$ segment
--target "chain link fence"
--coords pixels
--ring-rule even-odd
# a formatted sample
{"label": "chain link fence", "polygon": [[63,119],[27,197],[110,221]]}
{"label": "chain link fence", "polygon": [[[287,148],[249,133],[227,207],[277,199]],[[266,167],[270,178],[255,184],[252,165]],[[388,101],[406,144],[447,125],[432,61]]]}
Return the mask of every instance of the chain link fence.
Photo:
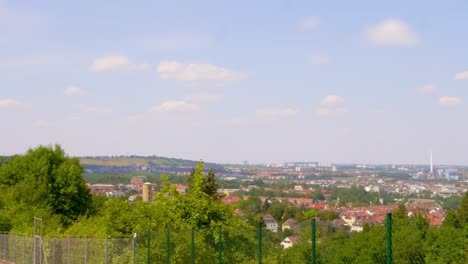
{"label": "chain link fence", "polygon": [[92,239],[80,237],[43,238],[39,237],[34,238],[26,236],[2,234],[0,237],[0,261],[6,261],[7,263],[24,264],[73,264],[77,263],[84,264],[100,263],[109,264],[124,264],[133,263],[133,258],[135,251],[132,238],[114,238]]}
{"label": "chain link fence", "polygon": [[[295,230],[282,231],[279,225],[277,232],[273,232],[260,223],[257,227],[239,228],[228,226],[222,226],[200,229],[166,229],[136,233],[131,236],[118,238],[107,236],[100,238],[78,237],[74,236],[56,237],[27,236],[8,234],[0,235],[0,263],[31,264],[120,264],[178,263],[200,263],[204,264],[239,263],[327,263],[336,262],[336,258],[331,257],[338,252],[331,252],[326,248],[319,245],[324,242],[319,234],[327,233],[336,234],[335,226],[330,222],[313,220],[297,224]],[[391,225],[387,225],[387,234],[383,226],[374,241],[367,241],[368,245],[364,250],[369,250],[369,254],[374,254],[372,263],[391,263],[391,241],[389,250],[388,243],[391,239]],[[360,263],[358,259],[354,259],[352,249],[349,256],[345,253],[340,255],[339,263]]]}

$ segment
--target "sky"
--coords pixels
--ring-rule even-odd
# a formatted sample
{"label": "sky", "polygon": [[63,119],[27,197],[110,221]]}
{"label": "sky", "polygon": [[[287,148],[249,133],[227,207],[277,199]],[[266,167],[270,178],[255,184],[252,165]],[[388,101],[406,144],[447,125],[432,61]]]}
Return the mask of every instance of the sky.
{"label": "sky", "polygon": [[435,164],[468,165],[468,0],[364,1],[242,1],[85,1],[0,1],[0,155],[18,154],[39,145],[60,144],[69,155],[153,155],[228,163],[261,163],[295,161],[315,161],[344,163],[427,164],[432,149]]}

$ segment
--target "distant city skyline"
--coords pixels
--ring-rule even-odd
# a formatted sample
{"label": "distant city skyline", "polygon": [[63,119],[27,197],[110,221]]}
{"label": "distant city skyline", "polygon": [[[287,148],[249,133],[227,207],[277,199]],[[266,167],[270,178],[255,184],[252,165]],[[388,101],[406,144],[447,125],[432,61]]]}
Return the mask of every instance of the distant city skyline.
{"label": "distant city skyline", "polygon": [[327,161],[339,163],[384,164],[430,164],[428,152],[433,151],[435,168],[438,164],[468,165],[468,72],[467,49],[468,1],[397,1],[387,2],[364,0],[348,2],[274,1],[139,1],[10,1],[0,0],[0,116],[1,120],[0,155],[20,154],[37,145],[61,144],[69,155],[152,155],[224,163],[261,163],[293,161]]}

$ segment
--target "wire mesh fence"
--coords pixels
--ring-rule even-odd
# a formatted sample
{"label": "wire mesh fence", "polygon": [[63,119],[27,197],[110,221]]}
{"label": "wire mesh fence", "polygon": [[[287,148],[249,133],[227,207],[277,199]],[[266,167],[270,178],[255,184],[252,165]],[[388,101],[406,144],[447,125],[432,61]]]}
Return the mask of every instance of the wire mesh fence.
{"label": "wire mesh fence", "polygon": [[[282,230],[279,225],[277,232],[261,224],[247,228],[238,228],[230,226],[220,226],[208,228],[192,229],[163,229],[136,233],[126,237],[116,237],[106,236],[101,238],[68,236],[60,237],[32,237],[10,234],[0,235],[0,263],[35,264],[106,264],[191,263],[213,264],[218,263],[347,263],[363,263],[353,254],[352,247],[349,253],[340,251],[339,258],[336,257],[337,253],[328,251],[327,247],[320,247],[323,237],[332,238],[336,231],[331,222],[321,221],[315,226],[315,220],[297,224],[294,230]],[[369,245],[358,250],[367,250],[374,263],[390,263],[392,258],[388,258],[388,234],[383,226],[375,241],[368,241]],[[322,236],[329,231],[332,235]],[[334,238],[339,244],[340,238]]]}

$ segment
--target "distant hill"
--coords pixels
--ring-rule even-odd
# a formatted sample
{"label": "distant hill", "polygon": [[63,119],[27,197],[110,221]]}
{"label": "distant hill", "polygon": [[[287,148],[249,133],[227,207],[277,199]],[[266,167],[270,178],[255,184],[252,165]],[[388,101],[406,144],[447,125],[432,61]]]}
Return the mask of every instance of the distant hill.
{"label": "distant hill", "polygon": [[[198,161],[171,158],[152,156],[119,156],[115,157],[81,157],[79,158],[82,165],[87,166],[101,166],[122,167],[137,166],[139,167],[144,166],[148,167],[152,166],[167,167],[185,167],[190,168],[195,167],[198,163]],[[215,169],[221,169],[224,167],[222,165],[214,163],[204,163],[207,167]]]}

